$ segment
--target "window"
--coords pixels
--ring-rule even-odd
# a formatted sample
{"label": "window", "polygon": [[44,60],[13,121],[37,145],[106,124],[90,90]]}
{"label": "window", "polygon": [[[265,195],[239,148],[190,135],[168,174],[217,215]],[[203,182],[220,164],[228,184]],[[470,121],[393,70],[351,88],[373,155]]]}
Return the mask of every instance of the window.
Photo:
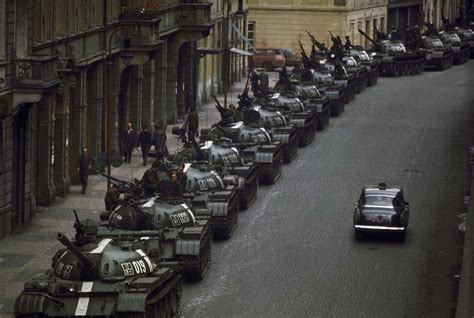
{"label": "window", "polygon": [[355,23],[353,22],[351,22],[349,26],[349,29],[351,42],[354,42],[355,40]]}
{"label": "window", "polygon": [[372,38],[375,39],[376,39],[376,31],[378,28],[377,24],[377,20],[375,17],[373,20],[373,31]]}
{"label": "window", "polygon": [[[362,45],[363,41],[362,43],[363,36],[360,33],[359,31],[358,33],[358,40],[356,44],[358,45]],[[358,23],[358,31],[359,29],[362,30],[362,20],[359,20]]]}
{"label": "window", "polygon": [[[368,18],[365,22],[365,33],[368,35],[370,35],[370,21]],[[367,38],[365,41],[365,47],[367,48],[370,44],[369,40]]]}
{"label": "window", "polygon": [[58,1],[56,0],[55,5],[55,14],[54,18],[55,24],[54,22],[55,27],[54,34],[55,37],[61,37],[66,35],[66,16],[67,2],[65,1]]}
{"label": "window", "polygon": [[5,1],[0,1],[0,60],[3,60],[5,56]]}
{"label": "window", "polygon": [[249,21],[248,24],[248,35],[247,35],[249,43],[253,46],[254,46],[255,38],[255,22],[253,21]]}
{"label": "window", "polygon": [[380,24],[380,30],[381,32],[385,32],[385,17],[381,17]]}
{"label": "window", "polygon": [[67,34],[73,34],[77,33],[76,10],[76,0],[67,0],[67,23],[66,27],[67,31]]}

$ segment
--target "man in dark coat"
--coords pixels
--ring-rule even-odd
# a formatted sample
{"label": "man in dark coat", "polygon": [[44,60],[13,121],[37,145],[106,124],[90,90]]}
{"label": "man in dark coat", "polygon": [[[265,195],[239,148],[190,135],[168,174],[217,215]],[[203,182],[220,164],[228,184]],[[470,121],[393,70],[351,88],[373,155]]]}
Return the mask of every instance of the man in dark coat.
{"label": "man in dark coat", "polygon": [[133,149],[136,145],[137,141],[137,133],[133,128],[131,123],[128,123],[127,128],[124,132],[123,137],[123,149],[125,158],[124,160],[129,163],[131,162],[131,158],[133,150]]}
{"label": "man in dark coat", "polygon": [[190,138],[194,138],[198,136],[199,123],[199,119],[198,114],[195,108],[193,107],[189,113],[188,116],[187,120],[188,136]]}
{"label": "man in dark coat", "polygon": [[166,157],[169,155],[166,143],[167,137],[165,129],[160,125],[155,125],[155,129],[153,135],[152,141],[155,148],[156,156],[156,160],[158,160]]}
{"label": "man in dark coat", "polygon": [[193,92],[191,88],[187,88],[186,90],[185,101],[186,113],[189,113],[194,107],[194,96]]}
{"label": "man in dark coat", "polygon": [[143,161],[143,166],[147,165],[147,161],[149,154],[150,149],[152,142],[152,137],[151,132],[147,130],[147,126],[143,124],[142,129],[143,130],[139,133],[138,142],[138,143],[141,148],[142,155]]}
{"label": "man in dark coat", "polygon": [[88,153],[88,149],[85,147],[83,148],[82,149],[81,154],[79,157],[77,165],[77,170],[79,174],[80,180],[82,187],[82,194],[85,194],[87,186],[87,182],[89,174],[89,169],[91,169],[94,165],[94,160],[90,157]]}

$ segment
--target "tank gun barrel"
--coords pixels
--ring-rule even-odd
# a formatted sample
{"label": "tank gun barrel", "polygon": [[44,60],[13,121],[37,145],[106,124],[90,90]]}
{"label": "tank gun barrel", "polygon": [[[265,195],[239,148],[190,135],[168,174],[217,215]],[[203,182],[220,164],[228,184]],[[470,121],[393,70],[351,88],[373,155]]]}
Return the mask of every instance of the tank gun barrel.
{"label": "tank gun barrel", "polygon": [[316,40],[316,39],[309,31],[305,30],[306,34],[307,33],[311,40],[314,45],[321,51],[325,53],[329,52],[328,51],[328,49],[320,42]]}
{"label": "tank gun barrel", "polygon": [[59,232],[58,231],[57,236],[58,241],[62,243],[70,252],[74,254],[83,266],[88,269],[92,269],[94,266],[94,262],[91,260],[78,249],[63,233]]}
{"label": "tank gun barrel", "polygon": [[363,35],[366,38],[372,43],[375,45],[376,43],[374,40],[363,31],[360,29],[358,29],[359,33]]}

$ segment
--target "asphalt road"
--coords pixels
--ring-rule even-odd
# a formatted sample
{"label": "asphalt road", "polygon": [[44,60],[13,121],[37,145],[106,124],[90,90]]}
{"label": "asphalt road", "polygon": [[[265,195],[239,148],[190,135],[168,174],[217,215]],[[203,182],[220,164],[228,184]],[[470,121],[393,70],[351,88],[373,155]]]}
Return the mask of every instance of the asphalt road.
{"label": "asphalt road", "polygon": [[[454,67],[444,72],[426,72],[418,77],[382,78],[374,88],[369,88],[346,107],[346,112],[339,118],[332,119],[328,128],[317,135],[317,140],[299,153],[297,160],[284,167],[283,176],[276,186],[260,187],[257,202],[247,211],[240,214],[239,226],[231,240],[214,244],[212,268],[203,282],[185,286],[182,310],[184,317],[449,317],[453,315],[456,285],[454,275],[458,273],[460,258],[456,215],[464,210],[464,198],[468,182],[466,165],[473,121],[474,89],[474,60],[465,65]],[[380,182],[403,186],[411,209],[409,231],[405,243],[401,244],[389,238],[373,238],[360,242],[354,239],[352,224],[353,206],[363,185]]]}

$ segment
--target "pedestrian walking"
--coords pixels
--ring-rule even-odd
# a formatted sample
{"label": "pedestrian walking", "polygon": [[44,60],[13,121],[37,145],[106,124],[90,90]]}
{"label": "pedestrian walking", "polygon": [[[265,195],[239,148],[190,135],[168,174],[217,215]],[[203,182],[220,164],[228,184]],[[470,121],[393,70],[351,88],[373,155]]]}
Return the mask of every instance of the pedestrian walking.
{"label": "pedestrian walking", "polygon": [[124,132],[123,137],[123,147],[124,155],[125,159],[123,160],[130,164],[133,150],[134,147],[136,147],[137,141],[137,133],[133,128],[132,124],[128,122],[127,128]]}
{"label": "pedestrian walking", "polygon": [[143,162],[143,166],[146,166],[151,146],[152,142],[152,137],[151,132],[147,130],[147,126],[143,125],[138,138],[138,143],[141,149]]}
{"label": "pedestrian walking", "polygon": [[194,107],[194,95],[192,89],[188,87],[186,90],[185,101],[185,107],[186,113],[189,113]]}
{"label": "pedestrian walking", "polygon": [[161,160],[159,159],[165,158],[169,155],[166,143],[167,139],[166,131],[163,126],[164,125],[155,125],[155,132],[154,130],[152,141],[155,148],[156,158],[156,160]]}
{"label": "pedestrian walking", "polygon": [[199,118],[198,113],[195,108],[196,107],[192,107],[188,115],[187,122],[188,134],[188,138],[194,138],[198,137],[199,122]]}
{"label": "pedestrian walking", "polygon": [[88,177],[89,175],[89,170],[93,167],[95,163],[93,159],[89,156],[87,147],[83,147],[77,163],[77,170],[79,175],[82,188],[82,194],[86,193]]}

